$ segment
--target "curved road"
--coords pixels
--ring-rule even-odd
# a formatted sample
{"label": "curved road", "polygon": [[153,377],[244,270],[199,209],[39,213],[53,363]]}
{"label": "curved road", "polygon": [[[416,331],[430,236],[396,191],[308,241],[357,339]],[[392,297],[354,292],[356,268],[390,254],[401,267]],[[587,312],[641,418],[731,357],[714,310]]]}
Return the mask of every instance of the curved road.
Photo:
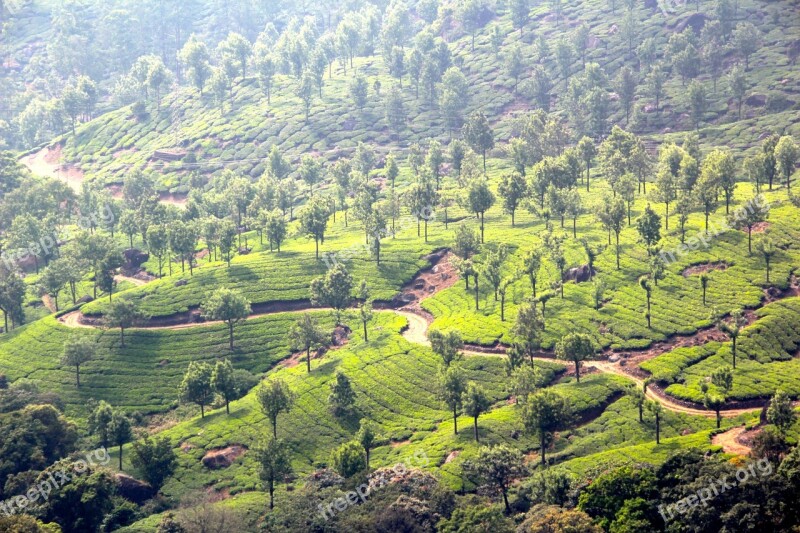
{"label": "curved road", "polygon": [[[429,323],[426,318],[417,313],[402,308],[391,310],[383,310],[379,312],[392,312],[405,317],[409,325],[402,333],[403,337],[410,342],[426,346],[430,346],[427,334]],[[657,401],[671,411],[712,418],[716,416],[713,411],[686,406],[662,394],[657,394],[652,388],[648,388],[646,395],[650,399]],[[594,368],[601,372],[612,373],[622,376],[634,382],[638,387],[643,387],[643,380],[627,372],[618,364],[605,361],[585,361],[584,366]],[[80,310],[75,310],[60,317],[59,321],[69,327],[97,328],[98,326],[80,323],[80,319],[82,315]],[[175,330],[217,324],[221,325],[222,321],[206,321],[208,322],[141,327],[129,329],[170,329]],[[310,308],[290,311],[274,311],[252,314],[249,318],[253,318],[280,313],[300,313],[312,310],[323,310],[327,308]],[[758,411],[759,407],[747,409],[729,409],[721,412],[722,417],[733,417],[746,413]],[[489,353],[470,350],[461,350],[465,355],[471,357],[506,357],[501,353]],[[124,279],[140,286],[147,283],[135,278],[118,276],[118,280]],[[554,358],[536,357],[535,360],[554,362]]]}

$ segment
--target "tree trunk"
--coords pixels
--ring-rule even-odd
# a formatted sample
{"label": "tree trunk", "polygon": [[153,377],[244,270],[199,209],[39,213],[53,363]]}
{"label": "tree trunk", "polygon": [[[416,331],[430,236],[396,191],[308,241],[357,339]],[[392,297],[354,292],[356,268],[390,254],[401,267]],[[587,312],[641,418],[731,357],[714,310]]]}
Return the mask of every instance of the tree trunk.
{"label": "tree trunk", "polygon": [[475,442],[479,442],[478,422],[478,418],[476,415],[474,418],[474,432]]}
{"label": "tree trunk", "polygon": [[580,361],[576,360],[574,362],[575,367],[576,379],[577,383],[580,383]]}
{"label": "tree trunk", "polygon": [[234,351],[234,338],[233,331],[234,327],[232,322],[229,322],[228,327],[229,325],[229,347],[230,351]]}
{"label": "tree trunk", "polygon": [[454,434],[457,435],[458,435],[457,419],[457,414],[455,406],[453,409],[454,429]]}
{"label": "tree trunk", "polygon": [[546,440],[546,432],[542,429],[540,429],[541,436],[540,441],[540,447],[541,465],[546,466],[545,450]]}
{"label": "tree trunk", "polygon": [[122,463],[123,465],[123,444],[121,443],[117,446],[119,446],[119,469],[121,472],[123,468]]}
{"label": "tree trunk", "polygon": [[656,414],[656,440],[657,444],[660,444],[660,416]]}
{"label": "tree trunk", "polygon": [[307,372],[309,373],[311,372],[310,353],[310,347],[308,347],[307,350]]}
{"label": "tree trunk", "polygon": [[366,343],[368,340],[367,326],[367,322],[365,321],[363,321],[363,328],[365,340]]}

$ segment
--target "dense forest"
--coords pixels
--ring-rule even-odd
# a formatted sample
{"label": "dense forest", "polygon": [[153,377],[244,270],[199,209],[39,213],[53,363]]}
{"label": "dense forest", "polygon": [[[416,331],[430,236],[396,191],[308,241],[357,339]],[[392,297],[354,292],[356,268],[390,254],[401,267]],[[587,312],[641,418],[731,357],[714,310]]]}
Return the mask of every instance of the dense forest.
{"label": "dense forest", "polygon": [[800,195],[796,195],[800,150],[800,4],[795,0],[322,0],[0,0],[0,486],[0,532],[145,532],[637,532],[798,531],[800,489],[800,228]]}

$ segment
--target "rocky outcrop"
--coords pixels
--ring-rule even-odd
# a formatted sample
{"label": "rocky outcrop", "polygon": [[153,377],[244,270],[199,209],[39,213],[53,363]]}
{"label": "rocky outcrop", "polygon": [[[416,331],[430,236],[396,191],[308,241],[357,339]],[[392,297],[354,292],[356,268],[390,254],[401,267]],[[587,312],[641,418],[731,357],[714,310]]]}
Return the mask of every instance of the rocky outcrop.
{"label": "rocky outcrop", "polygon": [[246,447],[237,444],[223,448],[210,450],[204,455],[201,461],[204,466],[210,469],[217,469],[230,467],[236,459],[246,453],[247,449]]}
{"label": "rocky outcrop", "polygon": [[128,500],[138,504],[141,504],[155,496],[156,492],[154,488],[149,484],[122,473],[116,473],[114,479],[118,494]]}

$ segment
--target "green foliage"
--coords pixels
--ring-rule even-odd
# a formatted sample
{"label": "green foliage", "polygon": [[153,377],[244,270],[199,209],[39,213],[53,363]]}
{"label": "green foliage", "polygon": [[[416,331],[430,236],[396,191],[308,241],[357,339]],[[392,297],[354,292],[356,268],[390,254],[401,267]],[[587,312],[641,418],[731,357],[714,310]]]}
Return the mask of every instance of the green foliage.
{"label": "green foliage", "polygon": [[177,465],[177,457],[168,439],[164,437],[152,439],[147,435],[144,439],[133,443],[131,462],[141,478],[157,490],[161,488],[166,480],[173,474]]}
{"label": "green foliage", "polygon": [[336,471],[345,478],[351,477],[365,469],[367,464],[366,459],[366,452],[359,442],[351,441],[341,445],[332,452],[331,457],[331,463]]}

